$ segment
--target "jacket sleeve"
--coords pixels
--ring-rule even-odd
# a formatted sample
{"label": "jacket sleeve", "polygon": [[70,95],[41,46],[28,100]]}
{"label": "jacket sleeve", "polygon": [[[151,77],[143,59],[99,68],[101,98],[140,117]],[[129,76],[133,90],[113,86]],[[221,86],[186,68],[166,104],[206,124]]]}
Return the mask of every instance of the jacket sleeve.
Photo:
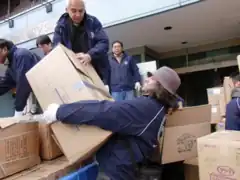
{"label": "jacket sleeve", "polygon": [[136,82],[141,82],[141,77],[139,71],[139,69],[135,60],[132,56],[131,59],[130,63],[131,61],[131,65],[132,73],[136,84]]}
{"label": "jacket sleeve", "polygon": [[16,83],[17,81],[16,90],[16,94],[15,107],[16,111],[23,111],[24,107],[26,106],[27,100],[32,90],[29,84],[25,74],[28,73],[26,72],[32,68],[32,64],[27,62],[31,62],[32,60],[32,56],[29,54],[23,54],[17,57],[16,78]]}
{"label": "jacket sleeve", "polygon": [[54,28],[53,41],[53,47],[56,47],[59,43],[63,44],[61,33],[61,29],[59,25],[56,25],[55,30]]}
{"label": "jacket sleeve", "polygon": [[138,117],[143,115],[143,112],[132,106],[120,102],[100,101],[82,101],[76,103],[61,105],[57,112],[57,119],[64,123],[71,124],[77,124],[79,125],[84,124],[97,126],[103,129],[111,131],[115,133],[116,132],[120,134],[131,135],[136,135],[140,133],[146,126],[146,124],[139,122]]}
{"label": "jacket sleeve", "polygon": [[15,87],[15,81],[13,80],[11,75],[10,74],[8,68],[7,70],[4,77],[0,79],[0,95],[2,95],[6,93],[10,90]]}
{"label": "jacket sleeve", "polygon": [[91,57],[93,59],[95,59],[103,56],[107,54],[109,49],[109,40],[107,35],[103,29],[102,25],[98,19],[96,17],[94,20],[94,26],[93,24],[94,30],[94,41],[96,42],[94,47],[89,50],[88,53]]}

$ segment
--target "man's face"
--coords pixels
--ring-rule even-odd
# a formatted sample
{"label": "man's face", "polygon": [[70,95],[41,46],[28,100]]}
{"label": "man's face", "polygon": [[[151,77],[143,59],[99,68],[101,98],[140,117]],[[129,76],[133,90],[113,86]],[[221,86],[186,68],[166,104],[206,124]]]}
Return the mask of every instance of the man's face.
{"label": "man's face", "polygon": [[3,48],[1,48],[0,51],[0,64],[4,64],[7,58],[8,52],[7,48],[5,47]]}
{"label": "man's face", "polygon": [[158,83],[157,81],[152,78],[154,77],[149,77],[145,79],[142,89],[144,92],[148,92],[155,89]]}
{"label": "man's face", "polygon": [[120,43],[116,42],[118,43],[114,43],[112,48],[112,52],[116,55],[118,55],[122,54],[123,49]]}
{"label": "man's face", "polygon": [[239,88],[240,86],[240,81],[235,81],[233,84],[235,88]]}
{"label": "man's face", "polygon": [[85,12],[85,6],[83,1],[81,0],[70,0],[69,3],[68,8],[67,6],[66,10],[74,23],[76,24],[80,24],[83,19]]}
{"label": "man's face", "polygon": [[51,43],[47,44],[39,45],[37,46],[42,49],[45,55],[49,53],[52,49],[52,47]]}

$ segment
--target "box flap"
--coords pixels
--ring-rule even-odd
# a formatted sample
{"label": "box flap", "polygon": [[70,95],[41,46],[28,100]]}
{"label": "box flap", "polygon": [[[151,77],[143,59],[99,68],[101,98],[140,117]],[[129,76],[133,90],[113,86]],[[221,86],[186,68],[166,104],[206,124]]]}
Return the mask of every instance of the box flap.
{"label": "box flap", "polygon": [[200,138],[197,140],[202,141],[206,141],[208,140],[213,141],[211,140],[218,141],[224,143],[236,142],[240,143],[240,131],[234,131],[222,130],[224,131],[219,131],[208,135]]}
{"label": "box flap", "polygon": [[77,162],[77,161],[81,160],[85,160],[89,154],[89,152],[92,153],[98,149],[100,144],[101,145],[110,137],[112,133],[108,131],[105,131],[97,127],[84,125],[79,126],[63,124],[63,123],[58,122],[53,124],[52,123],[51,127],[59,145],[64,154],[71,163]]}
{"label": "box flap", "polygon": [[6,128],[13,125],[17,123],[21,120],[29,120],[31,119],[30,116],[22,116],[20,117],[12,117],[0,118],[0,128]]}
{"label": "box flap", "polygon": [[210,122],[211,120],[211,105],[201,105],[203,106],[188,107],[181,109],[183,110],[178,110],[171,115],[168,116],[166,123],[166,127],[177,126],[181,126],[191,124],[195,124],[199,123]]}

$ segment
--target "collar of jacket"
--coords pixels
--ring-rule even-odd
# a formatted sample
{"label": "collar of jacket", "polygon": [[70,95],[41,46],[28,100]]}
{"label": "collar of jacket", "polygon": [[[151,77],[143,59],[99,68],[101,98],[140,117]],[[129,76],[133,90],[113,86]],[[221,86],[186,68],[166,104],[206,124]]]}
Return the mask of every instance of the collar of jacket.
{"label": "collar of jacket", "polygon": [[[122,54],[121,59],[122,57],[122,60],[126,58],[128,55],[127,53],[123,51]],[[116,58],[113,52],[112,55],[112,59],[115,60],[116,60]]]}
{"label": "collar of jacket", "polygon": [[14,44],[9,51],[7,57],[9,62],[9,66],[12,64],[14,53],[17,49],[17,48]]}
{"label": "collar of jacket", "polygon": [[234,88],[232,91],[231,96],[232,98],[236,98],[240,97],[240,88]]}

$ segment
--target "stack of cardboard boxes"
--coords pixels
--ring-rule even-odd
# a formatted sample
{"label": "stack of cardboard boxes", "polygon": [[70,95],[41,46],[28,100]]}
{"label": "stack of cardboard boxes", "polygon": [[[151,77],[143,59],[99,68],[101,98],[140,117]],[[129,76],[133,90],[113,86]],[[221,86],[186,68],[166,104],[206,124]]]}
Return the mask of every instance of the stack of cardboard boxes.
{"label": "stack of cardboard boxes", "polygon": [[225,77],[224,80],[223,87],[216,87],[207,89],[208,101],[208,102],[212,107],[212,113],[211,124],[216,124],[217,130],[221,130],[224,129],[225,119],[226,107],[227,103],[231,100],[231,92],[233,88],[232,79],[231,81],[230,77]]}
{"label": "stack of cardboard boxes", "polygon": [[[38,180],[53,180],[63,176],[75,169],[81,167],[85,161],[92,157],[95,152],[105,143],[112,133],[93,126],[82,125],[78,126],[74,125],[68,125],[58,122],[51,125],[33,123],[23,124],[15,124],[16,120],[11,121],[7,121],[3,119],[0,123],[1,128],[0,135],[2,134],[0,144],[1,157],[2,157],[0,173],[0,178],[15,174],[7,179],[21,180],[25,179]],[[113,100],[95,71],[90,65],[84,66],[77,60],[74,53],[61,45],[59,45],[26,74],[29,82],[43,110],[45,110],[49,104],[54,103],[62,104],[66,103],[70,103],[82,100]],[[181,161],[197,157],[197,138],[210,134],[211,108],[210,104],[205,106],[188,107],[169,115],[166,124],[163,141],[159,140],[163,145],[163,150],[162,163],[164,164]],[[158,152],[155,158],[156,161],[160,161]],[[40,163],[40,156],[42,160],[52,160]],[[21,117],[25,119],[30,117]],[[40,145],[40,153],[39,150],[39,143]],[[20,172],[25,169],[27,170]]]}

